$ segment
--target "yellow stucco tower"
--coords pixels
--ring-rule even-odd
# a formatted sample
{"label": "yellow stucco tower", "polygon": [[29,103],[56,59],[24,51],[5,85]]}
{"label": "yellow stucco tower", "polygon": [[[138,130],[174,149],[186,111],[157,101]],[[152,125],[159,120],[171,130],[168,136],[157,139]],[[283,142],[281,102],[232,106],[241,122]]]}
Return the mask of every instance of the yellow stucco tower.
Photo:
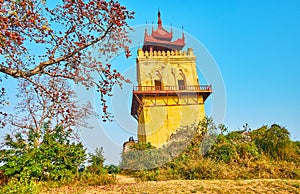
{"label": "yellow stucco tower", "polygon": [[137,119],[138,123],[138,143],[149,142],[155,147],[159,147],[166,143],[174,132],[182,126],[186,126],[191,125],[201,120],[205,117],[204,103],[212,91],[210,85],[199,85],[199,82],[196,67],[196,58],[191,47],[186,50],[182,50],[185,44],[184,34],[182,32],[182,37],[172,42],[173,35],[172,30],[169,32],[163,28],[159,10],[158,13],[158,26],[156,30],[152,29],[151,35],[145,29],[144,43],[143,48],[139,48],[137,52],[136,66],[138,86],[134,87],[132,100],[131,115]]}

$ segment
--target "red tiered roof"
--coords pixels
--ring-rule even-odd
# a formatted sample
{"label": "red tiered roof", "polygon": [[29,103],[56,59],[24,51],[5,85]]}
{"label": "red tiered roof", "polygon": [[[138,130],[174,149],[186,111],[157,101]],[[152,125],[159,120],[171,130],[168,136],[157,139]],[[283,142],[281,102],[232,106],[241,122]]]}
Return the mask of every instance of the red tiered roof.
{"label": "red tiered roof", "polygon": [[157,50],[165,51],[170,50],[181,50],[185,45],[185,41],[183,32],[182,34],[182,38],[179,38],[175,41],[171,42],[173,36],[172,29],[171,32],[169,32],[162,27],[162,21],[160,15],[160,11],[158,11],[158,27],[156,30],[152,29],[152,32],[150,36],[145,29],[145,33],[143,49],[144,51]]}

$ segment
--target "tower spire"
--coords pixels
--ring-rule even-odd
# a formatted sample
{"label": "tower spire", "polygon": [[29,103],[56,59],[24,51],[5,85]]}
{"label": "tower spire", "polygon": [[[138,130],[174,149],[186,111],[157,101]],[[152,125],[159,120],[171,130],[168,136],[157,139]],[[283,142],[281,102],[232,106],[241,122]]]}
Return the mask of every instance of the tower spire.
{"label": "tower spire", "polygon": [[148,30],[147,32],[148,24],[146,20],[146,22],[145,35],[145,36],[148,35]]}
{"label": "tower spire", "polygon": [[153,28],[154,22],[152,20],[152,34],[154,31],[154,26]]}
{"label": "tower spire", "polygon": [[161,28],[162,28],[162,23],[160,10],[158,8],[158,27]]}
{"label": "tower spire", "polygon": [[[149,51],[151,47],[153,49],[162,51],[181,50],[184,46],[185,45],[184,38],[179,38],[176,40],[172,41],[173,35],[173,27],[171,22],[171,30],[169,31],[165,29],[162,25],[162,20],[160,11],[159,8],[157,13],[158,15],[158,25],[157,29],[154,29],[154,22],[152,22],[152,30],[148,31],[145,30],[145,35],[143,49],[145,51]],[[147,35],[147,32],[151,34]],[[184,35],[181,36],[184,37]]]}

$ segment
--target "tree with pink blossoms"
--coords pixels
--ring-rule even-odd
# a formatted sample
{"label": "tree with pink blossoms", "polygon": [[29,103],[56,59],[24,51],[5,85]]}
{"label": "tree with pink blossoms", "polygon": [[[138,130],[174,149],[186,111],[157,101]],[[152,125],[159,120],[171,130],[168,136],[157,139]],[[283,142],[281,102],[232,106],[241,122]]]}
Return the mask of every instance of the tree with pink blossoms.
{"label": "tree with pink blossoms", "polygon": [[[76,101],[72,84],[82,85],[88,89],[96,87],[100,97],[102,108],[101,119],[105,121],[111,119],[105,98],[112,95],[112,87],[117,84],[122,85],[123,82],[129,82],[122,75],[107,62],[118,53],[125,51],[126,57],[130,56],[128,32],[131,30],[127,22],[128,19],[133,19],[133,12],[129,11],[117,1],[91,0],[63,0],[59,1],[27,0],[0,0],[0,120],[0,127],[9,124],[20,129],[35,129],[37,133],[45,125],[54,127],[60,126],[67,130],[73,130],[80,125],[84,125],[84,119],[91,114],[91,108],[89,104],[79,105]],[[17,95],[19,102],[13,115],[2,109],[8,102],[5,94],[11,90],[6,83],[8,76],[18,81],[18,90]],[[97,48],[99,52],[91,52]],[[96,74],[97,80],[92,76]]]}

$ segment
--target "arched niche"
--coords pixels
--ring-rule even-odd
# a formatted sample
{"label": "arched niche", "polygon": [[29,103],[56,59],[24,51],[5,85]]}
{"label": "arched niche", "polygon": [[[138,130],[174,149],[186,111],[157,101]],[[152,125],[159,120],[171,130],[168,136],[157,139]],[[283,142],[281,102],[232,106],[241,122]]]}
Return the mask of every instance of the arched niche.
{"label": "arched niche", "polygon": [[162,77],[161,73],[157,70],[158,71],[155,71],[154,81],[154,85],[156,90],[161,90],[163,85],[162,82]]}

